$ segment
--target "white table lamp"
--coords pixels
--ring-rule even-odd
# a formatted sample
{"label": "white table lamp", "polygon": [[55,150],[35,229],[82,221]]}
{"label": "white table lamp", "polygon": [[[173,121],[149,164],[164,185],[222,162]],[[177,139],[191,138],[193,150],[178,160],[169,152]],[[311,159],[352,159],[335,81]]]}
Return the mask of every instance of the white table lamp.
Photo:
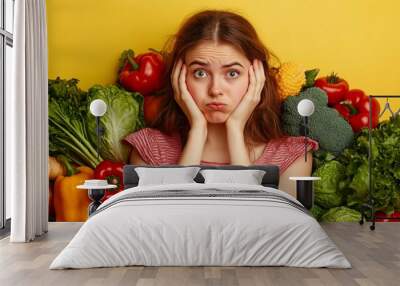
{"label": "white table lamp", "polygon": [[307,99],[303,99],[298,103],[297,108],[298,113],[304,118],[304,123],[303,121],[304,126],[305,146],[305,162],[307,162],[307,149],[308,129],[308,117],[312,115],[313,114],[315,110],[315,106],[313,102],[311,100]]}
{"label": "white table lamp", "polygon": [[103,134],[104,131],[102,127],[101,129],[100,122],[100,117],[104,115],[106,113],[107,109],[107,105],[103,100],[99,99],[94,99],[90,104],[90,113],[96,117],[96,124],[97,144],[97,157],[99,160],[99,154],[100,138]]}

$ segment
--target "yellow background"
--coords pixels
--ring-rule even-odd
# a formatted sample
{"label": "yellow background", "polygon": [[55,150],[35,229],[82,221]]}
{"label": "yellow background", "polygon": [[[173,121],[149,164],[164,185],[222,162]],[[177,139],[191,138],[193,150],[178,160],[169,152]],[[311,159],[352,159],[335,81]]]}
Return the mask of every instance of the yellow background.
{"label": "yellow background", "polygon": [[[131,48],[137,53],[145,52],[149,48],[161,49],[169,36],[175,33],[182,21],[191,14],[203,9],[228,9],[244,16],[252,22],[266,46],[274,52],[282,62],[293,61],[301,64],[308,69],[319,67],[321,76],[334,71],[349,82],[351,88],[360,88],[369,94],[392,95],[400,94],[400,0],[337,0],[333,1],[319,0],[269,0],[264,1],[234,0],[204,0],[200,1],[158,0],[137,1],[131,0],[47,0],[48,43],[49,57],[49,77],[79,78],[81,88],[86,89],[96,83],[105,84],[113,83],[116,79],[118,59],[121,52],[125,49]],[[400,99],[393,101],[396,111],[400,106]]]}

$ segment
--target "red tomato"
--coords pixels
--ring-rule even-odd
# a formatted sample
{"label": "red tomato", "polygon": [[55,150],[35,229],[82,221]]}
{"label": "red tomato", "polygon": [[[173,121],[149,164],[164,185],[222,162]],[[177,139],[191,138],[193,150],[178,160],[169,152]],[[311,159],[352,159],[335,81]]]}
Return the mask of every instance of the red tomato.
{"label": "red tomato", "polygon": [[347,82],[343,79],[338,77],[334,72],[330,75],[325,77],[319,78],[315,81],[314,86],[318,87],[325,91],[328,97],[328,104],[329,106],[333,106],[343,100],[347,91],[349,90],[349,86]]}

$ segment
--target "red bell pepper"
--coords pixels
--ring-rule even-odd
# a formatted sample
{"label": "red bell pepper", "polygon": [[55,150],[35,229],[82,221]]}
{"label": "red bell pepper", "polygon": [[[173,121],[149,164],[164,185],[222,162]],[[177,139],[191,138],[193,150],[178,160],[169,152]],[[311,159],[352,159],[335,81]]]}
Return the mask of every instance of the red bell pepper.
{"label": "red bell pepper", "polygon": [[134,52],[131,50],[127,50],[122,53],[120,60],[119,83],[126,89],[133,92],[139,92],[144,96],[160,89],[163,84],[163,76],[165,65],[162,55],[156,52],[148,52],[134,57]]}
{"label": "red bell pepper", "polygon": [[349,89],[349,87],[348,83],[344,79],[340,78],[334,73],[330,75],[325,77],[319,78],[315,81],[314,86],[318,87],[325,91],[327,93],[328,99],[328,104],[329,106],[333,106],[337,103],[338,103],[344,99],[345,95]]}
{"label": "red bell pepper", "polygon": [[[359,132],[364,127],[368,128],[369,124],[369,97],[362,90],[358,89],[352,89],[347,92],[343,101],[334,105],[334,108],[348,121],[352,128],[354,132]],[[380,106],[379,102],[374,98],[371,99],[372,109],[372,128],[376,128],[379,122]]]}
{"label": "red bell pepper", "polygon": [[121,162],[115,162],[108,160],[104,160],[97,165],[94,174],[94,179],[100,179],[107,180],[107,183],[117,185],[117,188],[108,190],[105,191],[105,195],[102,200],[103,202],[111,196],[123,190],[124,186],[123,185],[123,168],[124,164]]}

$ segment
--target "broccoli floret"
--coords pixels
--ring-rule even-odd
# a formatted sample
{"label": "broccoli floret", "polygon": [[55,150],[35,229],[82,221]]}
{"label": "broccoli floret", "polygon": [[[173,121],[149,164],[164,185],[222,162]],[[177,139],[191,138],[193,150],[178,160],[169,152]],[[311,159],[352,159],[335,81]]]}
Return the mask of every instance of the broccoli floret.
{"label": "broccoli floret", "polygon": [[333,108],[327,107],[328,99],[326,93],[322,90],[314,86],[303,91],[297,96],[291,96],[287,97],[283,104],[282,123],[284,131],[291,136],[303,136],[304,132],[300,126],[303,124],[303,117],[298,114],[297,107],[298,103],[303,99],[308,99],[314,102],[315,110],[308,120],[309,132],[309,137],[319,142],[320,148],[338,155],[342,150],[351,145],[354,137],[354,133],[348,122]]}

